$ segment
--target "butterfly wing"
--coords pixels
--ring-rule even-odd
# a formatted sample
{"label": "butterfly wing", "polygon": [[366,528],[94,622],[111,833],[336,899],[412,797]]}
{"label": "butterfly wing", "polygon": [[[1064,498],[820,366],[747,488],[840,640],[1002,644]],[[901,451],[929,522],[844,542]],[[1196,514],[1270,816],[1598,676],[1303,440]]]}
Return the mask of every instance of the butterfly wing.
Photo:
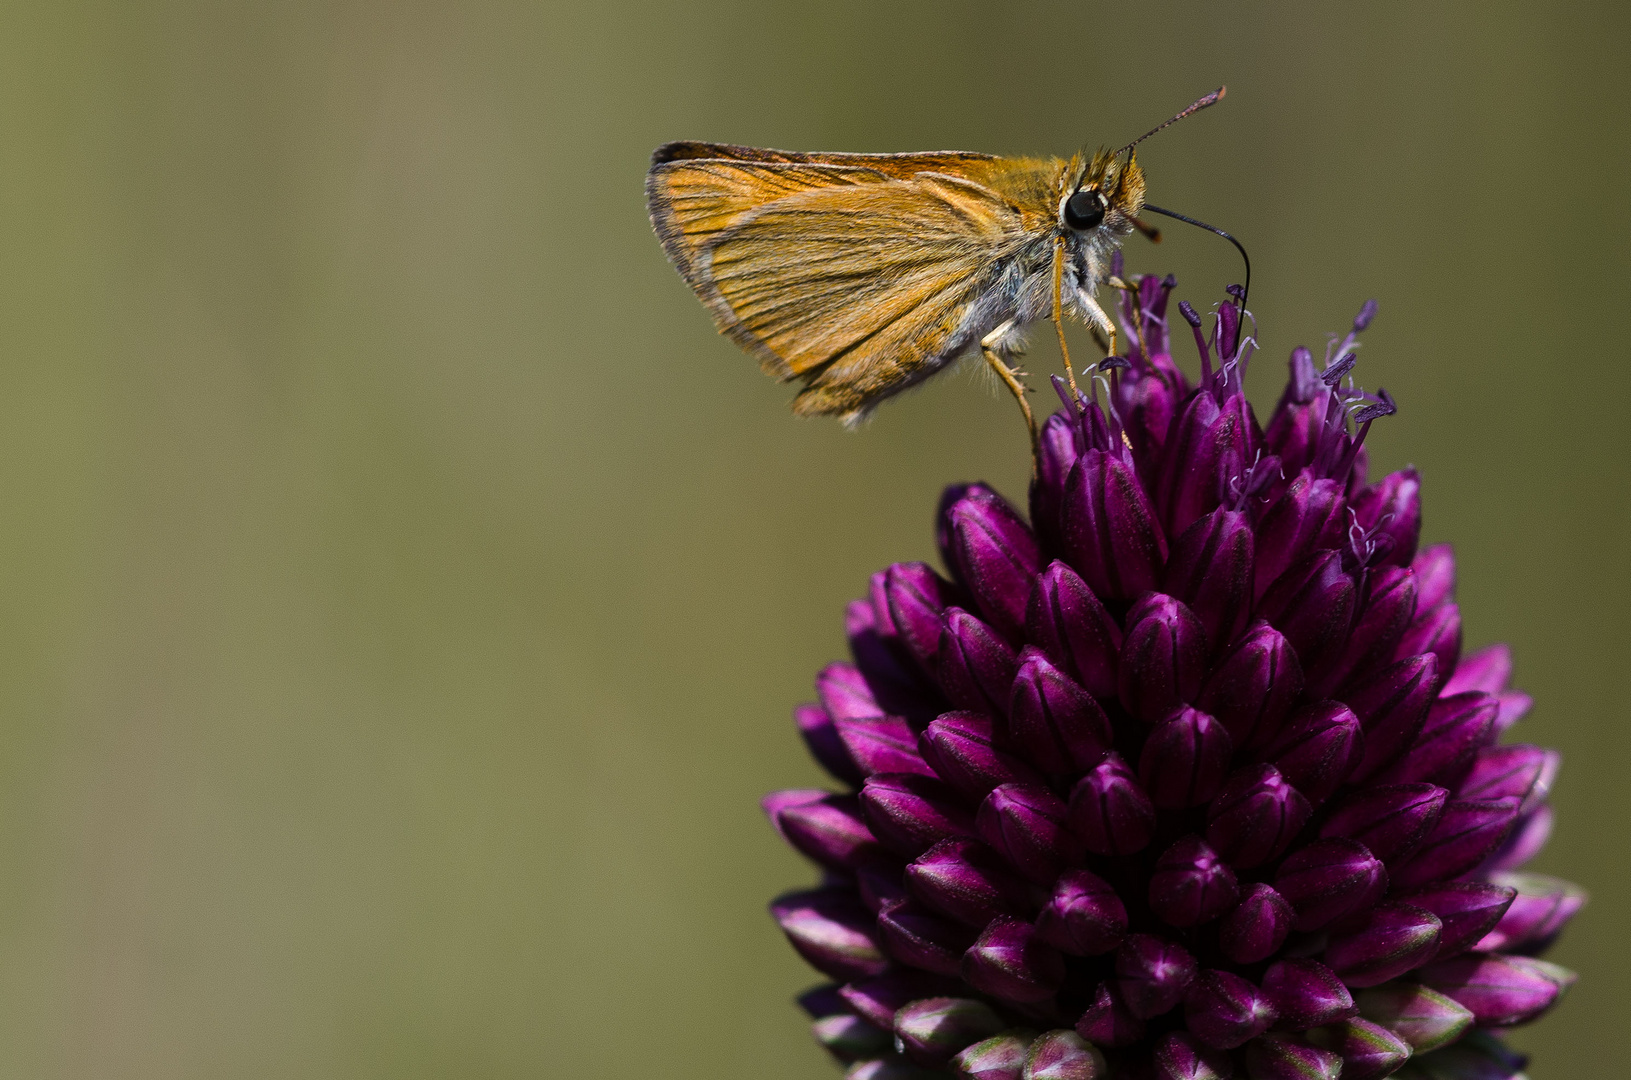
{"label": "butterfly wing", "polygon": [[675,263],[712,312],[719,327],[782,379],[800,378],[809,384],[794,402],[796,412],[861,415],[877,401],[933,373],[969,345],[968,313],[1007,255],[1024,239],[1019,208],[964,174],[997,160],[981,155],[820,155],[821,160],[779,152],[730,148],[736,158],[674,157],[654,168],[649,186],[654,224]]}

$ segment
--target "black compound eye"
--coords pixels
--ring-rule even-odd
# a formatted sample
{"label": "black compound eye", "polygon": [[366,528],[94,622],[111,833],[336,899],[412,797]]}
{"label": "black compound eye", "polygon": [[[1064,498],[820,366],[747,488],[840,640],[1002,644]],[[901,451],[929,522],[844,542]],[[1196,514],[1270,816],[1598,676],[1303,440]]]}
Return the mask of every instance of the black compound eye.
{"label": "black compound eye", "polygon": [[1101,194],[1096,191],[1079,191],[1072,195],[1066,202],[1063,212],[1064,223],[1070,228],[1077,231],[1085,231],[1096,227],[1102,223],[1106,210],[1105,202]]}

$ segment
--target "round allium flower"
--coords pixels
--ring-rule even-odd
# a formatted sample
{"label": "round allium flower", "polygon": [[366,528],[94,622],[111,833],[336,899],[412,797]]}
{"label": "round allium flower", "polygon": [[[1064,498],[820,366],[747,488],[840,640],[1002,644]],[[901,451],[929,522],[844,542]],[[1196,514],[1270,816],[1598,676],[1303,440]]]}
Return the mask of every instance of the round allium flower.
{"label": "round allium flower", "polygon": [[1027,521],[995,491],[979,483],[948,490],[936,526],[947,577],[921,562],[888,567],[846,614],[854,662],[827,666],[795,719],[811,751],[842,788],[774,793],[764,804],[781,836],[826,872],[820,887],[776,899],[771,910],[797,951],[832,981],[802,996],[819,1040],[861,1080],[949,1074],[986,1080],[1277,1078],[1509,1078],[1524,1064],[1492,1034],[1544,1013],[1574,978],[1538,956],[1584,901],[1572,884],[1515,871],[1546,842],[1556,752],[1499,738],[1531,705],[1509,686],[1510,652],[1500,644],[1463,656],[1450,547],[1419,548],[1419,480],[1413,469],[1367,481],[1364,435],[1394,404],[1353,387],[1354,343],[1375,312],[1368,303],[1319,369],[1306,348],[1291,354],[1289,384],[1265,430],[1240,390],[1251,349],[1234,302],[1220,305],[1209,332],[1188,304],[1179,305],[1201,355],[1194,387],[1170,357],[1165,314],[1173,280],[1146,277],[1120,307],[1131,354],[1095,377],[1109,404],[1077,395],[1046,422]]}

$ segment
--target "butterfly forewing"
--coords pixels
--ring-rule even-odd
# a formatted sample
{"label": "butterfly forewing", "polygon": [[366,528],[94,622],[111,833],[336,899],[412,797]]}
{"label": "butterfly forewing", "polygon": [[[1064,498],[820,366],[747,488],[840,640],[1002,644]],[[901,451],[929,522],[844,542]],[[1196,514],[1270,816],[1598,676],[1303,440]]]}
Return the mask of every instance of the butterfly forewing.
{"label": "butterfly forewing", "polygon": [[[858,414],[874,401],[933,373],[969,345],[967,317],[983,283],[1001,271],[1003,257],[1025,240],[1021,207],[982,182],[1002,160],[974,154],[822,155],[819,164],[806,155],[699,144],[680,144],[660,150],[648,187],[653,219],[670,255],[726,333],[782,378],[801,378],[809,384],[794,404],[798,412]],[[694,156],[728,151],[733,157]]]}

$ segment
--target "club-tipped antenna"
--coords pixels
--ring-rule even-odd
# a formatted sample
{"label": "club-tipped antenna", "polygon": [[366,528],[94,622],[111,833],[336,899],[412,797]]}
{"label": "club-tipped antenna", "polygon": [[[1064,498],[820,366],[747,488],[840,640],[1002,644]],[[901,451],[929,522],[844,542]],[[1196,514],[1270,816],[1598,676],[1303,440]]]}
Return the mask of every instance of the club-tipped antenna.
{"label": "club-tipped antenna", "polygon": [[1209,231],[1229,241],[1239,252],[1245,264],[1245,279],[1240,298],[1240,308],[1243,313],[1246,308],[1246,302],[1249,291],[1251,272],[1249,256],[1241,243],[1228,232],[1194,218],[1182,214],[1145,203],[1141,209],[1176,219]]}
{"label": "club-tipped antenna", "polygon": [[1154,128],[1117,151],[1117,155],[1132,150],[1138,144],[1175,123],[1221,100],[1226,95],[1226,86],[1220,86],[1217,90],[1202,97],[1163,123]]}

